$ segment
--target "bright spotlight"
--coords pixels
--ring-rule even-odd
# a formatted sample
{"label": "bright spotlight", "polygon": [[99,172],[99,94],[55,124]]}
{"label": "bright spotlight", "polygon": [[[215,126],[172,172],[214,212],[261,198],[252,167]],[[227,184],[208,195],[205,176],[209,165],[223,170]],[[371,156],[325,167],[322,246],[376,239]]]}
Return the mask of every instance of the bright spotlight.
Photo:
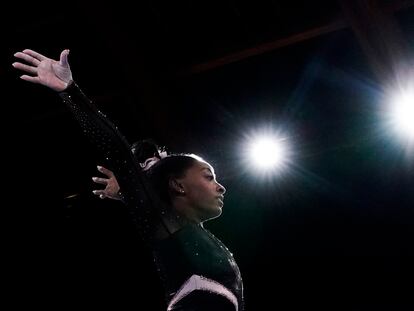
{"label": "bright spotlight", "polygon": [[397,98],[393,104],[392,118],[397,130],[402,133],[406,135],[411,139],[414,138],[414,93],[406,93]]}
{"label": "bright spotlight", "polygon": [[251,143],[250,152],[250,157],[253,162],[257,168],[264,169],[273,169],[281,166],[284,162],[286,153],[286,149],[282,140],[276,138],[268,137],[261,137]]}
{"label": "bright spotlight", "polygon": [[402,94],[394,99],[391,108],[391,122],[393,123],[393,127],[401,134],[411,140],[414,139],[414,92],[407,92]]}
{"label": "bright spotlight", "polygon": [[250,163],[249,167],[253,167],[257,170],[266,175],[280,171],[285,168],[288,161],[289,151],[286,139],[273,134],[260,134],[258,135],[250,136],[249,140],[245,148],[246,162]]}

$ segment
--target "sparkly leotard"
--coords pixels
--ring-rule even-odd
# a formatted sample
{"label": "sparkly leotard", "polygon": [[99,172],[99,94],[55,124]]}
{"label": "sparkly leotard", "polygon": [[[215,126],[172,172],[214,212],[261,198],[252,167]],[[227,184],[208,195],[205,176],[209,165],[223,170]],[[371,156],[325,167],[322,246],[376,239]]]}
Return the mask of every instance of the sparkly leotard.
{"label": "sparkly leotard", "polygon": [[167,310],[195,311],[208,310],[222,311],[229,310],[243,311],[243,285],[238,267],[232,255],[223,243],[201,225],[192,224],[188,225],[160,240],[154,239],[154,227],[160,223],[160,215],[165,213],[165,207],[152,189],[150,184],[141,170],[132,153],[128,142],[111,121],[95,107],[73,81],[67,89],[59,94],[80,125],[83,131],[107,160],[108,160],[122,190],[125,203],[130,211],[141,235],[145,240],[150,242],[161,279],[164,285],[167,306]]}

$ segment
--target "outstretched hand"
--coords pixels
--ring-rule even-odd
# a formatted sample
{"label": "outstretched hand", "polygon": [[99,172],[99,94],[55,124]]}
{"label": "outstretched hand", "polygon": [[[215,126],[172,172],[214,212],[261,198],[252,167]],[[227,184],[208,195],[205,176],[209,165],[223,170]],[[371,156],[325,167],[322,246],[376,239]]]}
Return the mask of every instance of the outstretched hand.
{"label": "outstretched hand", "polygon": [[65,90],[70,82],[72,81],[72,75],[68,60],[69,49],[64,50],[61,52],[59,61],[47,57],[30,49],[26,49],[21,52],[14,53],[15,57],[25,61],[27,64],[19,62],[15,62],[11,65],[15,68],[27,73],[27,74],[21,76],[20,78],[26,81],[43,85],[48,87],[58,92]]}
{"label": "outstretched hand", "polygon": [[94,190],[93,193],[94,194],[100,197],[101,199],[108,198],[116,200],[121,200],[119,193],[120,188],[115,176],[114,175],[112,171],[104,167],[100,166],[98,166],[98,171],[105,175],[106,175],[107,178],[96,177],[92,177],[92,180],[96,183],[105,185],[105,188],[100,190]]}

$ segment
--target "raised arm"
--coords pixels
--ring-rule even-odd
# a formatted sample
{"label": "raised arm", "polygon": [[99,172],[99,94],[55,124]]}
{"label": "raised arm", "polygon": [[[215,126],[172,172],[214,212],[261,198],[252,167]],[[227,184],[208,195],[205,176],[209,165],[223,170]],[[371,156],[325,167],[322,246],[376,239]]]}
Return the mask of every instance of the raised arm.
{"label": "raised arm", "polygon": [[64,50],[61,52],[59,61],[54,60],[34,51],[29,49],[26,49],[21,52],[14,53],[14,56],[26,62],[27,64],[19,62],[15,62],[11,65],[16,68],[31,75],[24,74],[19,78],[34,83],[41,84],[50,88],[55,91],[60,92],[66,89],[72,80],[72,75],[68,60],[69,49]]}
{"label": "raised arm", "polygon": [[[123,194],[123,200],[129,208],[144,239],[152,239],[154,230],[162,228],[169,233],[161,217],[164,213],[164,208],[148,183],[133,155],[126,139],[108,118],[98,110],[73,81],[72,74],[68,61],[69,50],[62,51],[59,61],[51,59],[34,51],[26,49],[14,55],[26,63],[17,62],[13,63],[14,67],[26,73],[20,77],[26,81],[43,85],[57,91],[80,125],[83,131],[89,138],[108,162],[116,177]],[[160,222],[165,226],[159,226]]]}

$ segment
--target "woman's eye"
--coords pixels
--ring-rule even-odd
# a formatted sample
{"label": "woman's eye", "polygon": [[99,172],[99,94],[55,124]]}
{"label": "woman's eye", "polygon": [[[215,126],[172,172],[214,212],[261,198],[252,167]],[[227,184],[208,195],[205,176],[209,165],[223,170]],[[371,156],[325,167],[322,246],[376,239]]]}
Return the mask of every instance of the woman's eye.
{"label": "woman's eye", "polygon": [[209,180],[213,180],[214,178],[215,177],[211,175],[207,175],[206,178]]}

